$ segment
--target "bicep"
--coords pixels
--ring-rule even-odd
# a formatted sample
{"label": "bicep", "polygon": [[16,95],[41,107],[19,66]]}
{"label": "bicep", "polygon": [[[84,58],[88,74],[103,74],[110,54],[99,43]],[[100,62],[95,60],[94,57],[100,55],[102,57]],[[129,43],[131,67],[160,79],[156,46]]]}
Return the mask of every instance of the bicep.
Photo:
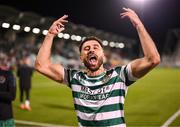
{"label": "bicep", "polygon": [[152,66],[151,62],[147,61],[149,60],[145,58],[138,58],[140,59],[133,60],[131,63],[131,65],[132,73],[135,77],[140,78],[142,77],[150,71],[154,66]]}
{"label": "bicep", "polygon": [[48,65],[41,68],[42,69],[37,70],[44,75],[52,79],[53,80],[54,80],[58,82],[62,83],[64,79],[64,67],[63,66],[59,64],[54,64],[52,63]]}

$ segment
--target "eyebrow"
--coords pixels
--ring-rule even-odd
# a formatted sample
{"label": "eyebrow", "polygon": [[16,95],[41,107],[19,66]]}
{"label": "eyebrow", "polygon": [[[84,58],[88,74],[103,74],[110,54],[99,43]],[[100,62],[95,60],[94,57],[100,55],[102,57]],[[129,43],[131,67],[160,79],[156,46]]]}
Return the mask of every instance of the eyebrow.
{"label": "eyebrow", "polygon": [[[85,45],[83,49],[88,48],[90,48],[90,45],[86,45],[86,47]],[[99,47],[101,46],[97,44],[93,44],[93,46]]]}
{"label": "eyebrow", "polygon": [[100,47],[98,44],[94,44],[93,46],[97,46]]}

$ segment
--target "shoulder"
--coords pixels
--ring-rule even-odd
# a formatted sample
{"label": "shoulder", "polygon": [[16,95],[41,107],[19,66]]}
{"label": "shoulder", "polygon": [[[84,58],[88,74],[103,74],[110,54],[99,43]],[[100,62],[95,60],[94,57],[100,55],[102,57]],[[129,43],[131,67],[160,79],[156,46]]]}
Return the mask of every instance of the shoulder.
{"label": "shoulder", "polygon": [[111,72],[115,72],[119,74],[120,74],[122,70],[127,66],[125,65],[121,66],[116,66],[106,71],[110,73]]}
{"label": "shoulder", "polygon": [[85,72],[84,72],[80,70],[73,69],[69,69],[65,68],[65,76],[66,74],[69,78],[73,79],[72,78],[81,76],[85,75]]}

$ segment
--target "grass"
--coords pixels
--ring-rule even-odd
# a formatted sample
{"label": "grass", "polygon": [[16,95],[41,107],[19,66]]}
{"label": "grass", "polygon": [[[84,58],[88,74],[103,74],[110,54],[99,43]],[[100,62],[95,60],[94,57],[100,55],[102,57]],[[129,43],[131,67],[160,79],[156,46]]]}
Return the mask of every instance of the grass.
{"label": "grass", "polygon": [[[126,121],[128,126],[160,126],[173,114],[180,108],[180,69],[176,68],[159,68],[152,71],[147,75],[135,83],[131,86],[129,88],[125,103],[125,115]],[[32,121],[36,122],[56,124],[77,126],[77,120],[73,105],[73,101],[71,91],[69,88],[64,85],[61,85],[45,77],[38,73],[34,73],[33,80],[31,95],[31,101],[32,111],[28,112],[29,111],[23,111],[19,109],[19,91],[17,88],[17,97],[14,103],[14,115],[15,119],[20,120]],[[175,126],[180,126],[180,116],[170,125]]]}
{"label": "grass", "polygon": [[67,87],[65,85],[61,85],[55,82],[50,80],[43,76],[38,73],[35,73],[33,77],[33,82],[31,94],[31,101],[32,111],[28,112],[29,111],[20,110],[19,107],[19,97],[17,94],[17,98],[14,104],[14,115],[16,119],[21,120],[33,121],[47,123],[59,124],[68,125],[77,125],[77,121],[76,116],[74,111],[73,102],[71,95],[71,90]]}
{"label": "grass", "polygon": [[[129,90],[128,93],[126,100],[126,108],[125,106],[127,124],[131,126],[131,125],[136,126],[145,125],[154,126],[158,126],[162,125],[165,121],[179,109],[180,109],[180,69],[166,69],[160,68],[151,72],[143,78],[135,83]],[[178,123],[178,121],[172,125],[176,126],[180,125],[180,120]]]}

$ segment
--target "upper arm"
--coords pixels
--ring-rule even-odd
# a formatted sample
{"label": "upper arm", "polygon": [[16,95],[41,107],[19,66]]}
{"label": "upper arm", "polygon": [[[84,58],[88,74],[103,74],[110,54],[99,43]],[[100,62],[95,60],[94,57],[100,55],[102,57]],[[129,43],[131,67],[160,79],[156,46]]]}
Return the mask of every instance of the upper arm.
{"label": "upper arm", "polygon": [[131,63],[129,63],[129,64],[121,66],[122,67],[117,67],[115,68],[117,73],[120,74],[120,77],[125,84],[126,86],[130,86],[132,84],[137,80],[139,79],[133,75],[132,72],[131,67]]}
{"label": "upper arm", "polygon": [[58,64],[49,63],[41,65],[40,64],[36,62],[35,67],[37,71],[50,78],[58,82],[62,83],[64,80],[64,67],[62,65]]}
{"label": "upper arm", "polygon": [[149,60],[145,57],[143,58],[136,59],[131,62],[131,67],[133,76],[138,77],[136,78],[141,78],[142,77],[146,74],[156,66],[160,63],[158,62],[154,62]]}

